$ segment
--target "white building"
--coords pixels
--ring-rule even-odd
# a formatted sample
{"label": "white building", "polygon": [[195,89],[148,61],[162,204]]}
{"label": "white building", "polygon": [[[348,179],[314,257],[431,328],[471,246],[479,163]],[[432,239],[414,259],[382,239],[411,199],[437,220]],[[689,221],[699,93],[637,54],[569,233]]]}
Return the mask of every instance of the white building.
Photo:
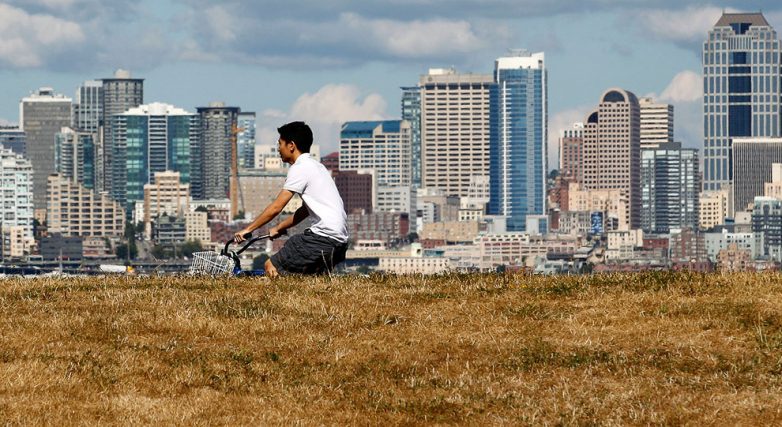
{"label": "white building", "polygon": [[443,257],[424,257],[422,249],[420,244],[412,244],[410,256],[400,257],[383,257],[379,258],[378,270],[395,274],[439,274],[447,272],[451,269],[451,259]]}
{"label": "white building", "polygon": [[699,229],[708,229],[725,223],[725,218],[734,216],[733,201],[733,193],[731,185],[726,185],[719,190],[702,192],[699,197]]}
{"label": "white building", "polygon": [[154,173],[154,182],[144,185],[144,215],[145,231],[147,238],[151,238],[151,222],[164,215],[177,217],[181,217],[190,210],[189,206],[190,194],[190,185],[180,183],[180,175],[178,172],[167,171]]}
{"label": "white building", "polygon": [[411,126],[409,121],[395,121],[378,121],[348,122],[343,124],[340,135],[339,164],[339,171],[353,171],[372,170],[374,191],[376,195],[374,210],[380,212],[411,212],[412,195],[410,189],[412,182],[411,149]]}
{"label": "white building", "polygon": [[[259,144],[255,146],[254,153],[254,168],[266,171],[270,171],[274,172],[288,169],[289,165],[282,162],[278,149],[278,144]],[[313,144],[310,148],[310,156],[315,160],[320,161],[320,146],[317,144]]]}
{"label": "white building", "polygon": [[23,228],[28,250],[34,243],[32,229],[34,216],[33,195],[33,179],[31,162],[20,155],[16,154],[10,149],[2,148],[0,152],[0,190],[0,213],[3,227],[12,227],[17,226]]}
{"label": "white building", "polygon": [[198,211],[194,212],[188,212],[184,214],[185,224],[185,241],[199,241],[204,245],[210,244],[211,238],[211,232],[208,223],[208,216],[207,212]]}
{"label": "white building", "polygon": [[640,139],[641,149],[658,149],[669,143],[673,143],[674,127],[674,110],[673,105],[669,104],[657,103],[651,97],[639,98],[640,114]]}
{"label": "white building", "polygon": [[729,233],[726,229],[721,232],[711,233],[704,233],[704,238],[707,252],[709,259],[713,262],[717,262],[717,256],[721,250],[727,250],[730,244],[736,244],[739,250],[746,250],[750,252],[753,259],[759,256],[758,248],[762,246],[762,233],[756,235],[755,233]]}
{"label": "white building", "polygon": [[470,197],[471,182],[475,185],[474,177],[478,176],[483,177],[488,176],[489,166],[490,130],[489,132],[490,89],[494,84],[494,75],[488,74],[457,73],[454,69],[430,69],[428,74],[421,76],[419,82],[421,104],[422,186],[441,189],[448,195],[456,195],[460,197]]}
{"label": "white building", "polygon": [[606,259],[628,259],[633,257],[633,253],[636,247],[643,247],[643,231],[639,229],[637,230],[615,231],[607,231],[607,249],[605,253]]}

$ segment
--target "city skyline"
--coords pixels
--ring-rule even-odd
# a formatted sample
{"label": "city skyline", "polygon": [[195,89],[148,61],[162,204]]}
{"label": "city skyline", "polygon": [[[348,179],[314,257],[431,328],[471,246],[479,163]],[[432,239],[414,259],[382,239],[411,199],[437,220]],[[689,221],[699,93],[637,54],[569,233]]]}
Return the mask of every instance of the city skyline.
{"label": "city skyline", "polygon": [[[299,2],[281,10],[264,3],[235,2],[204,6],[195,1],[142,2],[138,5],[103,4],[90,0],[0,3],[0,31],[8,40],[0,43],[0,121],[18,123],[18,101],[41,86],[49,86],[69,97],[75,97],[76,88],[86,80],[110,77],[116,68],[131,69],[134,77],[145,78],[145,102],[166,102],[190,110],[218,99],[258,113],[258,143],[268,143],[275,135],[273,126],[297,118],[312,123],[325,154],[337,150],[340,123],[352,120],[400,119],[401,86],[412,86],[431,68],[454,66],[459,72],[490,73],[495,59],[514,47],[546,52],[550,76],[549,148],[553,148],[560,130],[570,128],[573,121],[583,121],[594,100],[609,86],[625,87],[640,96],[651,95],[676,107],[677,122],[675,139],[692,148],[701,148],[701,43],[724,9],[732,12],[736,7],[695,3],[652,2],[642,7],[620,3],[584,2],[567,8],[556,3],[531,2],[515,5],[504,2],[456,2],[447,6],[434,2],[407,2],[404,7],[369,3],[324,5]],[[762,9],[771,26],[782,27],[782,8],[768,1],[741,3],[742,12]],[[556,165],[556,149],[549,149],[549,165]]]}

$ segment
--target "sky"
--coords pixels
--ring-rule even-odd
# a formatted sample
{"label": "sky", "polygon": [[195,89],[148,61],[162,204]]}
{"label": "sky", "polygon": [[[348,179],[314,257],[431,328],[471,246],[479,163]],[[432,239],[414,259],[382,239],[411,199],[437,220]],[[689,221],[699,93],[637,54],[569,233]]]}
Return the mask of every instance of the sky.
{"label": "sky", "polygon": [[581,1],[541,0],[337,0],[269,1],[143,0],[134,2],[95,0],[0,0],[0,124],[18,123],[19,100],[43,85],[74,98],[77,87],[86,80],[110,77],[117,68],[131,70],[133,77],[145,78],[145,103],[164,102],[192,111],[215,100],[258,114],[258,143],[275,143],[276,127],[294,119],[310,123],[324,154],[337,150],[340,125],[346,121],[400,118],[400,86],[414,86],[428,69],[454,67],[458,72],[492,73],[495,59],[516,48],[545,53],[549,80],[549,166],[556,167],[558,132],[583,119],[609,87],[619,87],[675,105],[675,138],[686,147],[702,148],[700,53],[705,36],[723,11],[762,11],[771,25],[782,30],[782,2],[746,1],[729,4],[689,1],[585,0]]}

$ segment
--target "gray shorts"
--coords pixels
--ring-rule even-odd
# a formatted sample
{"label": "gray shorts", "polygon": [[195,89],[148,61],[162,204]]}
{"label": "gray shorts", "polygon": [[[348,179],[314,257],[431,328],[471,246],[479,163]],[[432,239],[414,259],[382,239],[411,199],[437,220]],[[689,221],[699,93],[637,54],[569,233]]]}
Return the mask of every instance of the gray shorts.
{"label": "gray shorts", "polygon": [[270,258],[273,265],[281,274],[289,273],[300,274],[323,274],[332,271],[336,265],[344,261],[348,245],[327,237],[318,235],[306,229],[304,233],[292,236],[288,239],[283,248]]}

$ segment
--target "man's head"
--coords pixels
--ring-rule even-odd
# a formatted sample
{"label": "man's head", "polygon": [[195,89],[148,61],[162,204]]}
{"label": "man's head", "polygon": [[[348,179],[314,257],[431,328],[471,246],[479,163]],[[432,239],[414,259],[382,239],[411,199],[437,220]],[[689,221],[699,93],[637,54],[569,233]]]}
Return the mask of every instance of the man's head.
{"label": "man's head", "polygon": [[298,150],[298,154],[309,153],[313,140],[313,135],[309,126],[303,122],[299,121],[295,121],[284,125],[277,129],[280,136],[278,143],[278,149],[283,161],[288,162],[295,160],[295,154]]}

